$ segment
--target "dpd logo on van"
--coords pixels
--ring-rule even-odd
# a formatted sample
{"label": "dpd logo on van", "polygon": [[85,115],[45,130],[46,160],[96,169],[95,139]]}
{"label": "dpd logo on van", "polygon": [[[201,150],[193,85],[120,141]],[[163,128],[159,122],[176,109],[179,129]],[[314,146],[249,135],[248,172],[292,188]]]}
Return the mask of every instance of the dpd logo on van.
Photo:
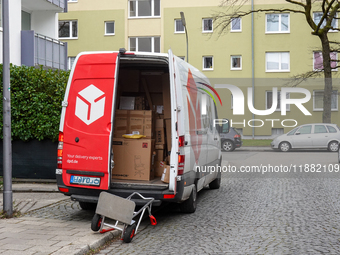
{"label": "dpd logo on van", "polygon": [[75,113],[76,116],[82,120],[85,124],[89,125],[94,122],[100,118],[104,115],[105,99],[105,93],[100,90],[92,84],[87,87],[78,93],[76,100]]}

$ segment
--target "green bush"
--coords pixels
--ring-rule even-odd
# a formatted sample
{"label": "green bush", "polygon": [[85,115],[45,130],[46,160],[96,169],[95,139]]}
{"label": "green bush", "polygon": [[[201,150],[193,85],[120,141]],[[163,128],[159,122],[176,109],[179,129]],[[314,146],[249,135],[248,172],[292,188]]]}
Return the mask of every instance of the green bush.
{"label": "green bush", "polygon": [[[21,66],[17,66],[11,65],[10,70],[11,75],[10,79],[11,95],[11,107],[12,139],[26,141],[34,139],[42,140],[47,139],[54,141],[58,140],[59,125],[61,109],[61,103],[63,99],[69,73],[68,71],[58,70],[44,70],[41,66],[40,68]],[[3,103],[1,107],[0,117],[1,121],[0,126],[0,138],[3,139],[3,110],[2,112]],[[3,85],[2,78],[3,68],[0,64],[0,82],[1,86],[0,90],[2,96]]]}

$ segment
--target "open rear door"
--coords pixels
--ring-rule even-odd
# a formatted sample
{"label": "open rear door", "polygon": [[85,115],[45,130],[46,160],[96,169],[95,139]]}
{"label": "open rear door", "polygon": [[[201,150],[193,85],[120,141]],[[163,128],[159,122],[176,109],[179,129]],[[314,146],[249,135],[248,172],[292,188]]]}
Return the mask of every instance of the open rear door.
{"label": "open rear door", "polygon": [[115,86],[117,81],[118,72],[117,72],[119,57],[118,53],[92,53],[82,55],[77,58],[76,65],[67,88],[63,105],[62,117],[63,123],[61,123],[60,130],[64,136],[62,167],[63,171],[63,182],[67,186],[108,190],[110,183],[110,152],[111,144]]}
{"label": "open rear door", "polygon": [[180,116],[184,113],[180,110],[183,110],[182,104],[182,92],[181,87],[180,72],[178,64],[177,66],[178,57],[174,56],[171,49],[168,51],[169,61],[170,88],[171,104],[171,133],[172,139],[170,161],[170,171],[169,190],[176,191],[176,187],[178,171],[178,167],[179,153],[180,152],[179,145],[179,137],[182,133],[184,136],[184,123],[178,120],[185,117]]}

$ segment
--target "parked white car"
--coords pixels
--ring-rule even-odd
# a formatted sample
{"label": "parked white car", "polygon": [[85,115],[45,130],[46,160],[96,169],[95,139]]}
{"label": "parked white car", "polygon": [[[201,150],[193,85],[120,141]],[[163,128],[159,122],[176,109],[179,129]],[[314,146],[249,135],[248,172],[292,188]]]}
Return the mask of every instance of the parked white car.
{"label": "parked white car", "polygon": [[272,149],[279,149],[285,153],[291,149],[312,149],[323,148],[327,149],[332,152],[335,152],[339,150],[340,134],[340,128],[336,124],[320,123],[315,123],[313,124],[307,124],[299,126],[295,128],[286,134],[278,136],[272,141],[271,145]]}

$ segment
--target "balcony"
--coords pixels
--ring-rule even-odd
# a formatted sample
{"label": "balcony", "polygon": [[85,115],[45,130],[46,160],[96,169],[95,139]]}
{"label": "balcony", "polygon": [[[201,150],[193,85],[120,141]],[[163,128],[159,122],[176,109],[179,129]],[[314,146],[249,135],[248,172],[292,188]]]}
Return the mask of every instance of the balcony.
{"label": "balcony", "polygon": [[63,12],[67,12],[67,0],[22,0],[22,7],[23,7],[28,10],[33,11],[50,11]]}
{"label": "balcony", "polygon": [[37,66],[41,65],[47,68],[67,70],[67,43],[42,35],[36,33],[32,30],[25,31],[21,31],[21,64],[28,66]]}

